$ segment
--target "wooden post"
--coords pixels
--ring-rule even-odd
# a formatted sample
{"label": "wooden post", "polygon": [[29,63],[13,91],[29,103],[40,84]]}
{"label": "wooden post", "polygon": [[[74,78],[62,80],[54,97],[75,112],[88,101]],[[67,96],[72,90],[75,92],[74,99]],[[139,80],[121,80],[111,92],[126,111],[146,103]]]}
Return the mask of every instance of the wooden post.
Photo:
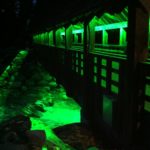
{"label": "wooden post", "polygon": [[90,36],[89,34],[90,38],[89,40],[90,44],[90,51],[94,50],[95,44],[95,23],[93,19],[89,24],[90,28],[89,31],[90,29]]}
{"label": "wooden post", "polygon": [[67,49],[71,48],[72,42],[72,25],[70,25],[66,30],[66,49]]}
{"label": "wooden post", "polygon": [[123,111],[123,115],[124,117],[122,118],[123,124],[123,139],[126,149],[129,149],[129,146],[132,142],[134,136],[134,132],[136,128],[136,118],[135,118],[137,113],[136,108],[138,104],[136,97],[138,93],[137,92],[137,82],[138,80],[136,71],[138,66],[138,57],[141,56],[141,52],[147,47],[148,39],[148,21],[149,19],[147,11],[144,8],[138,1],[129,1],[128,12],[128,24],[127,43],[127,61],[125,85],[125,89],[123,101],[122,106]]}

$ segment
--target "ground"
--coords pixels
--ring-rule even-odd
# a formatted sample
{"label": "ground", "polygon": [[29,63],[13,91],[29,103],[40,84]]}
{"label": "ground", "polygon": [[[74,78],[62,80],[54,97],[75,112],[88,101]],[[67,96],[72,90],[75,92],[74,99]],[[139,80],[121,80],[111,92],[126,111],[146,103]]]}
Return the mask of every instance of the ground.
{"label": "ground", "polygon": [[[6,67],[5,71],[1,74],[0,81],[0,105],[1,103],[0,110],[0,121],[2,122],[16,115],[21,114],[29,116],[32,122],[32,130],[45,130],[47,139],[44,149],[52,149],[52,147],[58,147],[64,150],[72,150],[76,148],[71,146],[69,142],[68,138],[61,140],[53,130],[59,128],[68,124],[73,125],[73,130],[80,131],[83,127],[81,129],[80,122],[80,112],[81,108],[72,98],[67,96],[65,89],[62,85],[58,87],[56,81],[55,77],[51,76],[38,61],[32,60],[28,55],[28,51],[22,50],[18,54],[14,59],[9,66]],[[87,143],[87,139],[89,139],[93,142],[89,142],[89,144],[94,143],[91,139],[92,135],[90,138],[85,138],[84,139],[82,135],[82,140]],[[63,132],[59,132],[59,137],[64,137],[60,133],[67,134]],[[71,140],[79,142],[79,138],[77,139]],[[80,144],[78,149],[82,149]]]}

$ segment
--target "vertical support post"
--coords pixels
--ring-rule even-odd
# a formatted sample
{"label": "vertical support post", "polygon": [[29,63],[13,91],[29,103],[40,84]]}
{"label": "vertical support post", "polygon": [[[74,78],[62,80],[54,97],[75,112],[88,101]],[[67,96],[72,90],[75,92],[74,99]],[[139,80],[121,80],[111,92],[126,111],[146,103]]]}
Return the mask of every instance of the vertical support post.
{"label": "vertical support post", "polygon": [[61,39],[60,34],[60,30],[59,28],[56,32],[56,45],[57,47],[61,45]]}
{"label": "vertical support post", "polygon": [[127,49],[127,63],[126,72],[125,87],[124,91],[125,90],[123,98],[122,109],[122,113],[124,116],[123,123],[122,128],[123,126],[123,138],[125,149],[130,149],[130,144],[134,141],[132,141],[134,137],[134,133],[136,129],[136,117],[137,113],[138,113],[136,109],[138,104],[137,97],[138,93],[137,89],[138,79],[137,70],[139,57],[144,49],[147,47],[148,39],[148,14],[142,5],[136,1],[129,1],[128,4],[129,4],[128,9],[128,25],[127,42],[128,40]]}
{"label": "vertical support post", "polygon": [[71,48],[72,44],[72,25],[70,26],[66,29],[66,49],[67,49]]}
{"label": "vertical support post", "polygon": [[50,43],[52,47],[54,44],[54,36],[53,38],[54,34],[53,36],[53,31],[51,31],[50,36]]}
{"label": "vertical support post", "polygon": [[54,28],[53,33],[53,44],[55,48],[56,45],[56,30]]}
{"label": "vertical support post", "polygon": [[89,27],[89,21],[87,18],[84,23],[84,93],[83,104],[81,112],[82,115],[81,118],[83,117],[83,119],[86,119],[82,121],[87,121],[89,124],[89,122],[91,118],[92,111],[91,110],[92,106],[91,105],[91,96],[92,94],[90,90],[90,86],[89,67],[90,66],[89,63],[90,63],[89,60],[89,49],[90,47],[89,30],[90,32]]}
{"label": "vertical support post", "polygon": [[120,46],[125,46],[126,44],[126,30],[125,32],[124,28],[120,28],[120,41],[119,42]]}
{"label": "vertical support post", "polygon": [[90,38],[89,36],[90,40],[89,38],[90,46],[90,51],[94,50],[95,44],[95,23],[93,19],[89,24],[90,28],[89,31],[90,29],[90,36],[89,34]]}
{"label": "vertical support post", "polygon": [[104,45],[108,44],[108,34],[106,30],[102,30],[102,44]]}

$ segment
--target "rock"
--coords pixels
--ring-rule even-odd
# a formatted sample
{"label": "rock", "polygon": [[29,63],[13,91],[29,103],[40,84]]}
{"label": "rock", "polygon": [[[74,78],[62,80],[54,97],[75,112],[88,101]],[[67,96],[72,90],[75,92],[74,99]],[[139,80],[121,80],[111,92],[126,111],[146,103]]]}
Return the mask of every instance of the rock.
{"label": "rock", "polygon": [[34,107],[35,107],[36,110],[43,112],[45,112],[44,105],[42,104],[38,104],[36,103]]}
{"label": "rock", "polygon": [[55,81],[51,81],[49,84],[50,86],[55,87],[57,86],[57,83]]}
{"label": "rock", "polygon": [[50,91],[50,87],[49,86],[45,86],[44,88],[43,86],[43,91],[44,89],[47,93],[48,92]]}
{"label": "rock", "polygon": [[23,113],[28,116],[38,118],[40,118],[41,114],[40,115],[39,111],[36,110],[34,106],[35,105],[29,105],[24,108],[23,109]]}

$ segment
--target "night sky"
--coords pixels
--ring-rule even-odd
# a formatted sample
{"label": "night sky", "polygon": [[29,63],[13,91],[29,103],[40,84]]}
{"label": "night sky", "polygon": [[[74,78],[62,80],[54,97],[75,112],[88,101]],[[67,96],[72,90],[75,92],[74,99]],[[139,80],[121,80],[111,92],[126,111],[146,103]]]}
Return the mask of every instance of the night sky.
{"label": "night sky", "polygon": [[[0,24],[1,22],[0,29],[1,37],[0,48],[3,47],[7,47],[15,45],[19,43],[23,43],[30,37],[31,39],[32,34],[37,32],[43,29],[51,26],[68,19],[68,16],[73,16],[77,12],[84,9],[86,6],[86,8],[90,8],[91,4],[93,4],[96,2],[101,2],[102,0],[79,0],[74,1],[68,0],[53,0],[55,1],[47,0],[1,0],[0,3]],[[104,0],[102,1],[109,1],[106,3],[109,3],[113,1],[108,0]]]}
{"label": "night sky", "polygon": [[84,6],[85,0],[77,0],[73,2],[74,1],[66,0],[57,0],[53,1],[47,0],[4,0],[0,1],[0,12],[1,26],[0,30],[2,39],[0,44],[0,48],[3,47],[8,47],[22,41],[24,41],[30,36],[37,31],[41,30],[43,28],[50,26],[54,24],[59,20],[63,20],[67,16],[74,13],[78,9],[80,9],[80,7]]}

